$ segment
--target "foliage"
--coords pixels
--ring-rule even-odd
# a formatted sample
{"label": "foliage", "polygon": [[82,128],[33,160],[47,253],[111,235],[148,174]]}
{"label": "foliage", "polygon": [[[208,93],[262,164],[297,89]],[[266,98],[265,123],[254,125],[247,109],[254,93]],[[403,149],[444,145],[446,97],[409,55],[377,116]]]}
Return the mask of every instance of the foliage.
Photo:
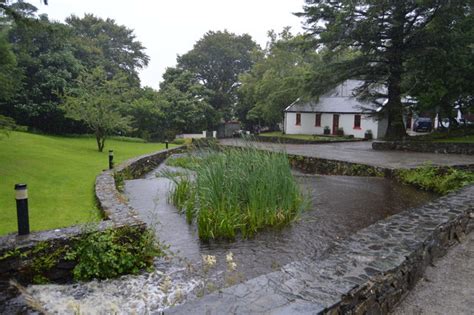
{"label": "foliage", "polygon": [[474,183],[474,173],[451,168],[443,169],[428,164],[415,169],[400,170],[397,177],[404,183],[413,185],[425,190],[433,191],[440,194],[446,194],[469,184]]}
{"label": "foliage", "polygon": [[2,87],[0,90],[0,100],[9,100],[14,94],[17,88],[19,71],[17,67],[17,62],[16,57],[12,50],[11,46],[7,40],[6,32],[2,29],[4,28],[0,26],[0,86]]}
{"label": "foliage", "polygon": [[118,109],[123,102],[123,94],[128,90],[128,85],[123,76],[117,76],[109,80],[107,78],[107,73],[101,68],[96,68],[90,73],[85,72],[78,77],[77,88],[67,91],[65,102],[61,107],[65,112],[67,117],[83,122],[95,134],[98,150],[102,153],[105,143],[106,137],[115,132],[125,131],[130,131],[131,118],[126,116],[122,116]]}
{"label": "foliage", "polygon": [[[383,105],[380,113],[388,118],[387,137],[398,138],[405,135],[403,120],[404,109],[402,105],[402,96],[409,92],[403,89],[402,82],[409,69],[404,64],[411,58],[419,58],[419,54],[426,51],[427,47],[422,39],[425,29],[436,20],[440,20],[455,7],[457,11],[469,14],[469,5],[467,0],[457,1],[394,1],[390,0],[378,1],[354,1],[350,0],[338,1],[332,0],[328,1],[306,0],[305,12],[298,14],[305,18],[309,33],[313,36],[317,46],[324,47],[331,53],[328,55],[329,65],[324,72],[316,72],[309,84],[314,94],[319,95],[322,90],[350,78],[362,78],[366,83],[356,92],[359,98],[372,101],[379,105]],[[354,50],[356,54],[351,58],[338,59],[339,53],[348,49]],[[436,62],[430,66],[437,67]],[[424,76],[423,80],[431,79]],[[381,86],[386,87],[385,91]],[[384,98],[387,102],[383,103]]]}
{"label": "foliage", "polygon": [[146,268],[152,267],[154,257],[165,255],[155,240],[153,232],[135,227],[121,227],[123,228],[111,229],[99,232],[93,232],[79,239],[75,245],[66,254],[65,259],[78,261],[73,271],[74,279],[84,281],[84,280],[113,278],[123,274],[136,274]]}
{"label": "foliage", "polygon": [[209,103],[226,121],[233,117],[233,108],[237,99],[237,90],[239,83],[239,75],[249,70],[253,65],[252,53],[260,48],[257,45],[248,34],[238,35],[224,31],[213,32],[209,31],[201,39],[197,41],[192,50],[183,55],[178,57],[178,63],[177,68],[182,70],[189,71],[193,75],[195,80],[201,84],[208,90],[212,92],[209,97]]}
{"label": "foliage", "polygon": [[[103,20],[87,13],[83,18],[74,16],[67,18],[67,24],[50,21],[46,15],[37,16],[37,9],[30,4],[20,1],[7,5],[16,15],[13,19],[8,16],[0,20],[0,81],[2,88],[0,92],[0,114],[14,118],[19,124],[31,126],[36,130],[52,133],[83,133],[88,131],[81,122],[66,118],[60,106],[64,100],[64,93],[77,88],[77,78],[81,72],[93,72],[95,68],[104,68],[109,79],[121,77],[130,89],[137,89],[137,94],[128,96],[128,101],[132,101],[142,93],[138,76],[138,71],[147,65],[149,58],[144,52],[145,48],[136,39],[132,30],[118,24],[112,19]],[[122,110],[117,103],[116,111]],[[7,33],[8,43],[3,39]],[[143,108],[136,111],[142,112]]]}
{"label": "foliage", "polygon": [[73,44],[76,50],[76,55],[88,69],[99,67],[103,67],[110,76],[115,76],[121,73],[127,77],[132,85],[138,87],[140,82],[138,76],[138,71],[148,65],[149,57],[144,53],[145,48],[136,38],[132,30],[124,26],[118,24],[112,19],[108,18],[105,20],[90,14],[85,14],[83,18],[72,15],[66,19],[66,23],[71,26],[73,34]]}
{"label": "foliage", "polygon": [[16,127],[15,121],[12,118],[0,115],[0,136],[3,134],[8,136],[10,131]]}
{"label": "foliage", "polygon": [[305,80],[313,66],[320,62],[318,53],[306,48],[308,43],[302,35],[293,35],[287,28],[277,35],[273,31],[269,32],[269,40],[265,49],[262,53],[256,54],[255,63],[249,72],[244,73],[240,77],[242,84],[239,88],[239,99],[236,111],[240,121],[244,122],[250,130],[256,125],[274,126],[282,121],[284,109],[298,98],[305,96]]}
{"label": "foliage", "polygon": [[199,82],[195,75],[191,71],[174,68],[168,68],[163,76],[163,81],[160,85],[160,94],[162,102],[159,109],[164,113],[163,118],[160,122],[160,126],[164,131],[168,131],[166,138],[168,140],[173,140],[178,133],[198,133],[216,126],[219,120],[218,112],[210,103],[210,96],[212,92]]}
{"label": "foliage", "polygon": [[0,109],[2,113],[15,119],[19,124],[26,125],[48,132],[63,132],[76,128],[81,131],[81,125],[65,118],[58,106],[61,101],[61,95],[66,88],[70,87],[82,68],[81,64],[74,56],[69,42],[70,34],[68,27],[60,23],[50,22],[44,15],[40,19],[29,18],[9,27],[8,38],[17,63],[17,69],[13,76],[11,82],[16,86],[15,93],[8,98],[0,98],[0,103],[4,103]]}
{"label": "foliage", "polygon": [[30,226],[32,231],[58,228],[80,223],[98,220],[101,212],[97,207],[95,198],[94,187],[96,176],[108,167],[108,149],[114,149],[114,163],[117,165],[130,158],[150,153],[164,149],[164,144],[131,142],[109,139],[102,154],[94,150],[95,137],[63,137],[39,135],[15,131],[11,131],[9,137],[5,137],[0,140],[0,203],[1,207],[0,216],[0,235],[17,231],[15,200],[12,197],[14,184],[21,182],[28,184]]}
{"label": "foliage", "polygon": [[203,240],[223,238],[228,239],[234,239],[239,232],[243,237],[250,237],[263,227],[281,226],[291,222],[300,212],[304,206],[304,199],[295,180],[292,175],[287,156],[282,153],[276,153],[261,151],[249,146],[244,148],[223,148],[219,151],[209,150],[198,157],[189,157],[190,161],[186,163],[180,162],[182,166],[190,165],[196,174],[193,178],[187,176],[171,177],[177,185],[172,192],[170,199],[179,209],[185,213],[188,221],[196,220],[199,236]]}
{"label": "foliage", "polygon": [[472,96],[474,89],[474,64],[472,60],[474,45],[474,16],[464,13],[464,8],[454,5],[446,8],[441,16],[430,23],[417,38],[427,48],[407,60],[406,67],[410,70],[404,82],[405,88],[418,102],[416,108],[419,112],[428,111],[437,112],[439,121],[445,118],[449,118],[449,128],[457,127],[458,123],[456,119],[458,107],[465,114],[474,109],[474,100]]}

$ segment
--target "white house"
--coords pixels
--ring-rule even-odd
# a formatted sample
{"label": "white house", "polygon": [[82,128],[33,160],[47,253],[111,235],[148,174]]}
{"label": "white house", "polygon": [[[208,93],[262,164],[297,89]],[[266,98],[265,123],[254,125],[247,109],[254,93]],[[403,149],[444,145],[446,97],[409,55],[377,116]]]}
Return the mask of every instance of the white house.
{"label": "white house", "polygon": [[318,101],[303,102],[298,99],[284,110],[284,116],[283,131],[287,134],[307,134],[322,135],[326,126],[330,128],[330,134],[336,135],[338,129],[342,128],[345,135],[352,135],[357,138],[363,138],[366,131],[370,129],[374,138],[380,138],[384,136],[387,128],[387,119],[381,119],[377,120],[372,116],[376,109],[373,104],[359,101],[353,95],[354,89],[360,86],[363,82],[359,80],[347,80],[329,92],[320,97]]}

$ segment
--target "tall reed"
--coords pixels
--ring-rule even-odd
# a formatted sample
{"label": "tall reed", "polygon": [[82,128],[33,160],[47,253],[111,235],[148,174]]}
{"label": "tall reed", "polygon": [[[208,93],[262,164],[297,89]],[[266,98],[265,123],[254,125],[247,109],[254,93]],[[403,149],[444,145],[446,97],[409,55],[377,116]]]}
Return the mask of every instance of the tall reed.
{"label": "tall reed", "polygon": [[208,150],[202,154],[187,157],[192,161],[180,164],[189,166],[195,172],[194,176],[175,177],[176,184],[170,196],[171,202],[186,214],[188,222],[197,221],[199,238],[206,240],[219,238],[234,239],[239,233],[244,237],[252,236],[261,228],[273,226],[282,226],[292,221],[302,209],[304,204],[304,198],[292,174],[286,154],[263,151],[250,146],[239,148],[224,148]]}

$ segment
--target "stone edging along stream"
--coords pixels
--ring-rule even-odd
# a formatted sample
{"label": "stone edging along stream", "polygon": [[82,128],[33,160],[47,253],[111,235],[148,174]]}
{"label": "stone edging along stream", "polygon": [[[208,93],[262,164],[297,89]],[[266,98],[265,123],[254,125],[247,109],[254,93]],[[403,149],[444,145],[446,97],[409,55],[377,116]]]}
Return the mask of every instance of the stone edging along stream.
{"label": "stone edging along stream", "polygon": [[466,235],[474,229],[474,184],[420,207],[397,214],[361,230],[325,253],[321,259],[294,262],[285,266],[279,271],[264,275],[165,311],[166,314],[247,314],[260,313],[283,314],[385,314],[393,310],[396,305],[422,276],[427,266],[435,259],[445,254],[448,247],[464,239]]}
{"label": "stone edging along stream", "polygon": [[372,148],[375,150],[397,150],[402,151],[425,152],[433,153],[454,154],[459,154],[474,155],[474,144],[470,143],[443,143],[439,142],[419,141],[415,141],[374,141],[372,144]]}
{"label": "stone edging along stream", "polygon": [[[35,253],[40,247],[42,253],[53,254],[68,244],[75,238],[79,237],[85,233],[99,232],[110,228],[135,227],[140,231],[147,227],[136,215],[135,211],[128,204],[117,188],[116,183],[118,179],[130,179],[139,177],[156,167],[170,155],[179,152],[183,148],[177,147],[172,149],[159,151],[154,153],[133,158],[121,164],[113,170],[107,170],[96,176],[95,192],[98,203],[103,212],[104,219],[96,225],[92,226],[94,230],[86,229],[84,225],[78,225],[57,229],[33,232],[28,235],[20,236],[15,233],[0,237],[0,292],[8,286],[9,279],[14,278],[18,279],[26,285],[32,281],[32,273],[31,266],[37,257],[33,254],[27,257],[21,257],[21,253]],[[50,281],[63,282],[71,278],[71,271],[76,263],[69,261],[65,261],[59,258],[57,262],[46,271],[47,277]]]}

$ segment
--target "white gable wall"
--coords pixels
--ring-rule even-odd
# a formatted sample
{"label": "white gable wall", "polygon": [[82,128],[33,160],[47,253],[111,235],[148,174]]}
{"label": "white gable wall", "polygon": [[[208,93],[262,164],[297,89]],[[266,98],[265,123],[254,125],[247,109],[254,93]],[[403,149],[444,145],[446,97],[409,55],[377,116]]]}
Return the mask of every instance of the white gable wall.
{"label": "white gable wall", "polygon": [[[311,134],[320,135],[324,134],[324,127],[328,126],[331,130],[332,135],[333,119],[333,113],[321,113],[321,127],[315,127],[315,119],[316,113],[301,113],[301,126],[296,125],[296,112],[285,112],[284,130],[286,134]],[[361,115],[361,129],[354,129],[354,118],[355,114],[341,113],[339,116],[339,127],[344,129],[344,135],[352,135],[357,138],[364,138],[365,131],[371,130],[374,138],[382,137],[381,130],[383,130],[379,124],[384,122],[377,121],[367,115]]]}

